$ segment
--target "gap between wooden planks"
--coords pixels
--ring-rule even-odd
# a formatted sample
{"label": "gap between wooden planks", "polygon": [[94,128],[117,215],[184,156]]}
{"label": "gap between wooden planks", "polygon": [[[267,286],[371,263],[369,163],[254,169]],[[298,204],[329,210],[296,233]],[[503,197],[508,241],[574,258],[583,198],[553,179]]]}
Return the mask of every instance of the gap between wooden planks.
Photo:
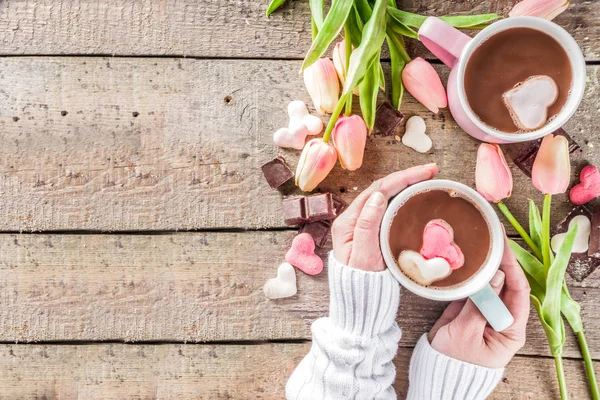
{"label": "gap between wooden planks", "polygon": [[[327,314],[329,292],[326,273],[311,277],[298,272],[298,294],[291,298],[275,301],[267,300],[262,291],[265,280],[275,276],[277,265],[282,261],[295,233],[291,231],[276,232],[216,233],[184,233],[161,235],[0,235],[0,288],[0,342],[58,342],[81,341],[170,342],[215,342],[310,339],[310,322]],[[445,304],[422,299],[403,289],[398,321],[403,330],[401,346],[412,347],[420,336],[429,329],[441,314]],[[581,302],[592,355],[598,360],[600,321],[594,317],[595,305],[600,297],[599,272],[597,271],[580,284],[570,282],[572,297]],[[527,343],[520,354],[549,356],[546,338],[532,309]],[[565,347],[565,357],[580,357],[576,341],[569,333]],[[326,249],[320,255],[326,258]]]}
{"label": "gap between wooden planks", "polygon": [[[268,19],[264,16],[268,1],[240,0],[204,0],[195,2],[172,0],[157,2],[153,0],[94,2],[83,0],[56,1],[24,0],[4,0],[0,4],[0,41],[3,45],[2,55],[89,55],[96,54],[129,56],[134,55],[150,56],[165,55],[224,58],[303,58],[310,45],[310,16],[308,2],[289,1]],[[589,62],[600,58],[599,39],[600,4],[596,1],[574,0],[567,10],[554,21],[564,27],[575,37]],[[427,15],[494,13],[506,16],[517,0],[503,1],[495,0],[456,2],[440,0],[397,1],[402,9]],[[433,57],[418,41],[408,40],[409,53],[414,56]]]}
{"label": "gap between wooden planks", "polygon": [[[131,398],[142,399],[283,399],[286,381],[293,369],[309,349],[310,343],[294,344],[273,343],[258,345],[138,345],[134,346],[118,344],[64,345],[0,345],[0,391],[3,399],[33,399],[46,398],[104,400]],[[552,359],[516,356],[507,368],[504,377],[489,399],[547,399],[559,397]],[[564,360],[570,398],[583,399],[589,398],[582,361]],[[405,398],[408,387],[408,365],[412,350],[401,348],[394,361],[397,369],[397,379],[394,386],[400,398]]]}
{"label": "gap between wooden planks", "polygon": [[[194,229],[284,228],[281,211],[281,193],[268,188],[260,170],[262,164],[282,153],[294,168],[300,152],[279,149],[272,143],[272,132],[287,124],[286,104],[293,99],[301,99],[310,104],[299,70],[300,61],[148,59],[143,58],[33,57],[0,58],[0,144],[0,231],[170,231]],[[368,140],[364,166],[356,172],[348,172],[337,166],[320,187],[324,190],[339,192],[349,202],[374,180],[397,170],[434,161],[441,167],[440,177],[454,179],[473,186],[477,143],[456,126],[447,109],[434,116],[406,94],[402,110],[408,117],[417,113],[425,118],[434,145],[433,154],[419,154],[388,137],[375,136]],[[600,163],[600,140],[595,132],[599,124],[599,66],[588,66],[588,86],[585,98],[577,114],[565,128],[585,150],[575,161],[574,176],[583,162]],[[526,220],[527,198],[541,199],[528,178],[511,163],[515,180],[514,194],[508,202],[519,219]],[[569,209],[565,196],[557,196],[554,202],[554,220],[558,221]],[[448,72],[444,66],[437,66],[445,79]],[[283,191],[290,194],[294,189],[290,183]]]}

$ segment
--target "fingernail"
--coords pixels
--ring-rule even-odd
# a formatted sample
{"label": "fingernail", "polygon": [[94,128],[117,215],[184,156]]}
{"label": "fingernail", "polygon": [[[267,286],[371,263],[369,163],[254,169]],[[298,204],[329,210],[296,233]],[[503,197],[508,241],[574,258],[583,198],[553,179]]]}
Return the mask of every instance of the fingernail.
{"label": "fingernail", "polygon": [[385,203],[385,199],[382,193],[378,192],[374,192],[369,198],[366,204],[369,206],[379,207],[383,205]]}
{"label": "fingernail", "polygon": [[437,166],[437,163],[428,163],[430,164],[426,164],[423,166],[429,168]]}
{"label": "fingernail", "polygon": [[501,271],[497,271],[493,278],[492,278],[490,282],[491,286],[495,287],[496,288],[501,288],[504,282],[505,278],[505,274]]}

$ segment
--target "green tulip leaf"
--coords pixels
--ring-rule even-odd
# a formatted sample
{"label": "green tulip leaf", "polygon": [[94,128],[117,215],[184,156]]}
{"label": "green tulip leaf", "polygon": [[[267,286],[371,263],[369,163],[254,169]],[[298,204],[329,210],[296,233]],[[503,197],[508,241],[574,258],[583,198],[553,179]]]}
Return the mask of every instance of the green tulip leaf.
{"label": "green tulip leaf", "polygon": [[372,14],[372,8],[368,1],[366,0],[355,0],[355,7],[359,16],[363,23],[364,24],[369,20]]}
{"label": "green tulip leaf", "polygon": [[392,32],[388,32],[386,39],[390,53],[391,65],[391,81],[392,89],[391,100],[393,106],[397,109],[399,109],[401,104],[404,91],[404,87],[402,79],[402,72],[405,66],[405,62],[397,46],[404,46],[401,36],[397,36]]}
{"label": "green tulip leaf", "polygon": [[540,248],[542,247],[541,243],[542,239],[542,221],[539,209],[533,200],[529,199],[529,225],[530,235],[534,243]]}
{"label": "green tulip leaf", "polygon": [[324,22],[324,0],[309,0],[309,5],[312,17],[316,26],[317,31],[321,30]]}
{"label": "green tulip leaf", "polygon": [[536,310],[540,321],[544,330],[546,334],[550,349],[553,356],[557,356],[562,354],[562,349],[564,345],[565,341],[565,330],[564,323],[562,319],[559,320],[559,324],[556,328],[547,323],[548,322],[544,320],[542,310],[542,301],[535,296],[534,295],[530,295],[531,302]]}
{"label": "green tulip leaf", "polygon": [[[463,29],[482,29],[484,28],[494,21],[501,18],[498,14],[481,14],[479,15],[451,16],[441,16],[439,18],[456,28]],[[397,21],[411,28],[419,29],[428,16],[425,16],[404,11],[398,9],[390,6],[388,9],[388,13]]]}
{"label": "green tulip leaf", "polygon": [[362,22],[355,7],[354,5],[350,13],[347,20],[345,25],[347,30],[346,33],[350,38],[352,44],[355,48],[359,46],[361,42],[361,38],[363,27]]}
{"label": "green tulip leaf", "polygon": [[285,0],[272,0],[268,6],[266,12],[266,16],[268,17],[275,11],[282,6],[285,2]]}
{"label": "green tulip leaf", "polygon": [[369,132],[373,129],[375,118],[375,113],[377,101],[377,95],[379,90],[380,68],[379,53],[377,53],[366,72],[359,86],[360,97],[359,97],[362,115]]}
{"label": "green tulip leaf", "polygon": [[388,25],[391,29],[395,33],[415,39],[418,39],[419,37],[417,32],[405,24],[399,21],[394,18],[388,18]]}
{"label": "green tulip leaf", "polygon": [[546,285],[546,279],[544,271],[544,265],[537,258],[527,251],[513,240],[509,240],[509,245],[516,257],[519,263],[525,272],[535,280],[545,293]]}

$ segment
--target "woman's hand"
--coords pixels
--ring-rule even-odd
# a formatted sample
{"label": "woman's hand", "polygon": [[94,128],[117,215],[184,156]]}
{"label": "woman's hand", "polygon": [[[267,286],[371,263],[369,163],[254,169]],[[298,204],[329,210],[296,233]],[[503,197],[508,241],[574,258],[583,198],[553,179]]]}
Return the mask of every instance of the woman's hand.
{"label": "woman's hand", "polygon": [[367,271],[384,271],[385,265],[379,243],[379,236],[380,226],[387,207],[388,200],[410,185],[433,178],[437,174],[438,170],[436,163],[411,168],[393,173],[375,182],[355,199],[345,212],[336,219],[332,227],[332,238],[334,255],[337,261],[351,267]]}
{"label": "woman's hand", "polygon": [[490,283],[514,317],[515,321],[509,328],[501,332],[496,332],[488,325],[486,320],[471,300],[454,301],[450,304],[433,327],[428,336],[431,346],[437,351],[450,357],[481,366],[492,368],[500,368],[506,366],[518,350],[522,348],[525,342],[526,334],[526,326],[530,311],[529,284],[510,247],[505,240],[505,253],[499,270]]}

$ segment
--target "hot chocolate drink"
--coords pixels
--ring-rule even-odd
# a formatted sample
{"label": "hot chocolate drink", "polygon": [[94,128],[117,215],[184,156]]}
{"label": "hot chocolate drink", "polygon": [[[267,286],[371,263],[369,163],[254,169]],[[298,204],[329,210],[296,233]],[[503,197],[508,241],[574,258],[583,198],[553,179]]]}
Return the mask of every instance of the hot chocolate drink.
{"label": "hot chocolate drink", "polygon": [[427,225],[433,221],[443,220],[452,228],[454,235],[454,242],[460,249],[464,255],[464,263],[461,267],[454,269],[450,275],[443,279],[433,282],[430,286],[441,288],[459,285],[477,273],[486,260],[490,251],[490,231],[487,223],[479,210],[468,200],[444,190],[432,190],[417,194],[409,199],[399,208],[391,226],[389,237],[390,249],[396,261],[402,252],[409,250],[416,252],[423,250],[424,238],[423,233]]}
{"label": "hot chocolate drink", "polygon": [[557,41],[542,31],[529,28],[512,28],[500,32],[489,38],[474,50],[467,63],[464,78],[464,87],[467,100],[471,109],[482,122],[493,128],[506,133],[517,133],[524,130],[515,121],[505,102],[505,94],[517,85],[522,84],[532,77],[542,77],[553,80],[558,90],[557,99],[548,99],[547,120],[560,112],[567,100],[572,82],[572,70],[568,55]]}

